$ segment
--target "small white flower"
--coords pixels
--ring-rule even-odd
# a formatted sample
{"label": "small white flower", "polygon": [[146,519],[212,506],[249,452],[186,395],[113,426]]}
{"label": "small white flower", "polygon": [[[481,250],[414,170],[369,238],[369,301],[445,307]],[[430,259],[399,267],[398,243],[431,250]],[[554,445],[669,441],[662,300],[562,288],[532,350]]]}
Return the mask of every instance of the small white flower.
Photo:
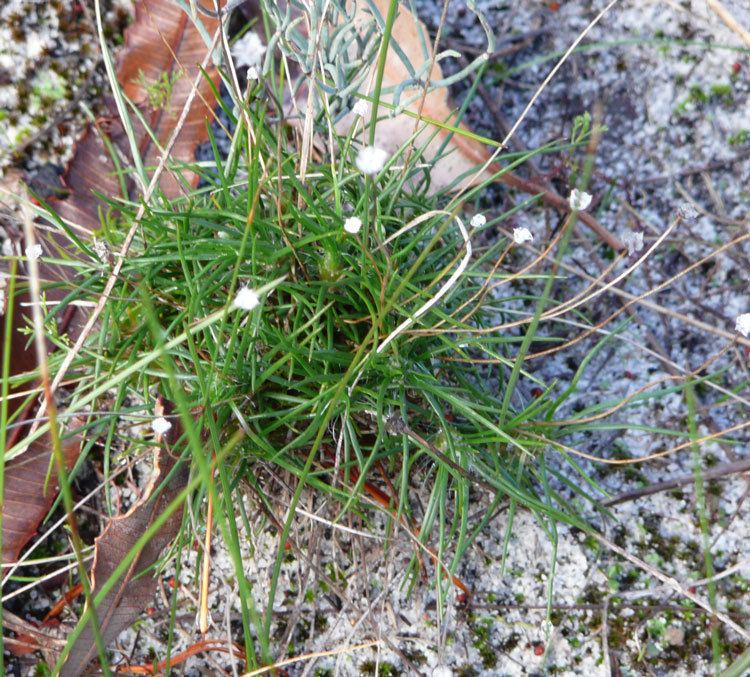
{"label": "small white flower", "polygon": [[694,205],[689,203],[685,203],[680,205],[678,209],[678,214],[685,220],[690,221],[696,219],[698,216],[698,212]]}
{"label": "small white flower", "polygon": [[628,254],[632,256],[634,253],[639,252],[644,248],[644,232],[639,232],[627,231],[621,236],[622,243],[628,248]]}
{"label": "small white flower", "polygon": [[237,293],[233,302],[233,307],[247,311],[251,311],[259,305],[260,301],[259,297],[256,291],[247,287],[242,287]]}
{"label": "small white flower", "polygon": [[265,46],[258,35],[254,30],[250,30],[239,40],[232,46],[231,51],[237,69],[244,66],[255,67],[259,66],[266,50]]}
{"label": "small white flower", "polygon": [[102,263],[107,263],[109,260],[109,250],[107,246],[106,242],[95,237],[93,243],[93,250]]}
{"label": "small white flower", "polygon": [[26,50],[26,55],[29,60],[36,60],[41,56],[42,52],[46,45],[42,38],[39,34],[33,32],[28,34],[25,46]]}
{"label": "small white flower", "polygon": [[361,149],[358,154],[356,160],[356,167],[363,173],[369,175],[374,175],[380,172],[383,168],[388,158],[388,153],[383,149],[373,146],[368,146]]}
{"label": "small white flower", "polygon": [[480,228],[486,224],[486,217],[482,214],[475,214],[470,221],[470,225],[474,228]]}
{"label": "small white flower", "polygon": [[249,66],[247,73],[247,81],[255,81],[259,80],[259,74],[258,70],[256,66]]}
{"label": "small white flower", "polygon": [[362,221],[358,217],[354,216],[346,219],[344,223],[344,230],[348,233],[353,234],[357,234],[360,230],[362,226]]}
{"label": "small white flower", "polygon": [[746,313],[739,315],[736,319],[735,330],[747,338],[750,334],[750,313]]}
{"label": "small white flower", "polygon": [[162,435],[169,431],[172,427],[172,425],[166,418],[162,417],[158,417],[153,420],[151,426],[153,431],[157,434]]}
{"label": "small white flower", "polygon": [[355,116],[365,117],[369,115],[370,111],[370,105],[366,100],[359,99],[353,104],[352,111]]}
{"label": "small white flower", "polygon": [[513,239],[516,244],[522,244],[526,242],[533,242],[533,236],[531,232],[528,228],[524,227],[519,227],[513,229]]}
{"label": "small white flower", "polygon": [[31,247],[27,248],[25,252],[28,260],[35,260],[40,258],[43,254],[42,248],[40,244],[36,244]]}
{"label": "small white flower", "polygon": [[453,677],[453,672],[449,666],[443,665],[439,665],[433,669],[432,673],[432,677]]}
{"label": "small white flower", "polygon": [[585,192],[577,189],[573,189],[570,194],[568,201],[571,208],[576,211],[581,211],[586,209],[591,204],[592,196]]}

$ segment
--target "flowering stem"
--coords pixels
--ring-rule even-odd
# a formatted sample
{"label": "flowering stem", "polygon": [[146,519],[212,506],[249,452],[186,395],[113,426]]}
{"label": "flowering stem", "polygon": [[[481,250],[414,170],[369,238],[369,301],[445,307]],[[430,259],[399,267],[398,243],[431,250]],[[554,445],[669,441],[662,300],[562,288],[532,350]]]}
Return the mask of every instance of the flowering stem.
{"label": "flowering stem", "polygon": [[390,0],[390,3],[385,23],[382,42],[379,56],[374,90],[373,93],[373,105],[371,111],[371,118],[369,132],[369,145],[375,145],[375,132],[385,67],[392,29],[395,21],[398,4],[398,0]]}

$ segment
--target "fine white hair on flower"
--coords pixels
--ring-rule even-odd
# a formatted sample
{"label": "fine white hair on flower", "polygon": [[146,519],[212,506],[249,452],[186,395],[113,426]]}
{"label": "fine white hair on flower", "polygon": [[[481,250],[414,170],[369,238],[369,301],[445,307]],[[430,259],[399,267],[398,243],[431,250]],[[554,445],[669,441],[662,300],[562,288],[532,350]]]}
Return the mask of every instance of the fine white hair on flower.
{"label": "fine white hair on flower", "polygon": [[486,224],[486,217],[482,214],[476,214],[471,218],[470,223],[471,227],[476,228],[480,228]]}
{"label": "fine white hair on flower", "polygon": [[439,665],[433,669],[432,673],[432,677],[453,677],[453,671],[447,666],[443,665]]}
{"label": "fine white hair on flower", "polygon": [[260,301],[259,297],[256,291],[247,287],[243,287],[238,290],[233,302],[233,306],[236,308],[247,311],[251,311],[259,305]]}
{"label": "fine white hair on flower", "polygon": [[255,81],[259,80],[259,74],[258,70],[256,66],[249,66],[247,73],[247,81]]}
{"label": "fine white hair on flower", "polygon": [[522,244],[526,242],[533,242],[533,236],[531,232],[528,228],[524,227],[519,227],[513,229],[513,239],[516,244]]}
{"label": "fine white hair on flower", "polygon": [[157,434],[161,435],[166,433],[172,428],[172,424],[164,417],[158,417],[154,418],[151,424],[152,430]]}
{"label": "fine white hair on flower", "polygon": [[33,246],[26,249],[25,251],[26,257],[30,260],[35,260],[40,258],[43,254],[42,248],[40,244],[34,244]]}
{"label": "fine white hair on flower", "polygon": [[634,253],[639,252],[644,248],[644,232],[639,232],[627,231],[621,235],[621,242],[628,248],[628,254],[632,256]]}
{"label": "fine white hair on flower", "polygon": [[361,172],[367,175],[374,175],[379,173],[383,168],[388,158],[388,153],[383,149],[373,146],[368,146],[361,149],[358,154],[356,160],[356,166]]}
{"label": "fine white hair on flower", "polygon": [[362,222],[357,216],[353,216],[346,219],[344,223],[344,230],[348,233],[353,234],[357,234],[360,230],[362,226]]}
{"label": "fine white hair on flower", "polygon": [[95,237],[94,237],[92,249],[101,262],[106,263],[109,259],[109,250],[105,242]]}
{"label": "fine white hair on flower", "polygon": [[231,52],[235,62],[235,66],[239,68],[244,66],[253,67],[259,66],[266,51],[266,47],[258,35],[254,30],[250,30],[232,46]]}
{"label": "fine white hair on flower", "polygon": [[689,203],[685,203],[679,206],[678,211],[679,216],[686,220],[690,221],[696,219],[698,216],[698,212],[694,205]]}
{"label": "fine white hair on flower", "polygon": [[735,330],[747,338],[750,334],[750,313],[744,313],[739,315],[736,319]]}
{"label": "fine white hair on flower", "polygon": [[579,211],[585,210],[591,203],[592,199],[591,195],[583,191],[577,189],[573,189],[570,194],[568,200],[570,206],[572,210]]}
{"label": "fine white hair on flower", "polygon": [[369,114],[370,110],[370,106],[368,102],[364,100],[360,99],[353,104],[352,111],[355,116],[365,117]]}

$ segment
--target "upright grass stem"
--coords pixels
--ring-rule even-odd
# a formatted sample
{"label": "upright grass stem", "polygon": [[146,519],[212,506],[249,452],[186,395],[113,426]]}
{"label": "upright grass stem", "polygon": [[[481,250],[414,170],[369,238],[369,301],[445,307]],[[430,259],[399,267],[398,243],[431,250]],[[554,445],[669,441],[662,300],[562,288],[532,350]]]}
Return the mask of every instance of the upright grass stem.
{"label": "upright grass stem", "polygon": [[[0,453],[2,457],[0,461],[0,553],[4,552],[3,531],[3,517],[5,509],[5,449],[7,441],[10,368],[11,347],[12,343],[10,339],[13,329],[15,288],[17,269],[17,260],[12,258],[10,264],[7,287],[4,291],[6,295],[4,330],[4,342],[2,354],[2,381],[0,385]],[[0,632],[0,674],[5,674],[4,661],[4,634]],[[0,626],[2,626],[3,607],[0,603]]]}

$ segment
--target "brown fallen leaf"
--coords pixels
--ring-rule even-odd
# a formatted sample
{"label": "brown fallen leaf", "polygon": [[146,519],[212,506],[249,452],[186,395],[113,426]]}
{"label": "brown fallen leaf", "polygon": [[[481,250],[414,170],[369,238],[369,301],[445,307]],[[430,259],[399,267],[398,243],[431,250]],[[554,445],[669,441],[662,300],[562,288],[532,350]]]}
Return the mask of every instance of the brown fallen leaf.
{"label": "brown fallen leaf", "polygon": [[[59,489],[57,472],[51,464],[52,452],[49,436],[46,435],[31,443],[25,452],[6,463],[5,474],[5,488],[3,504],[3,535],[2,552],[3,562],[7,564],[17,561],[22,549],[36,535],[38,526],[48,513],[56,499]],[[80,438],[76,436],[62,442],[63,455],[68,469],[72,468],[80,452]]]}
{"label": "brown fallen leaf", "polygon": [[[96,595],[101,586],[113,576],[116,568],[154,521],[185,487],[189,478],[189,469],[186,463],[177,463],[172,447],[181,435],[181,426],[173,419],[172,427],[165,436],[157,435],[156,441],[159,445],[154,454],[154,467],[151,479],[142,499],[124,515],[113,518],[95,542],[95,553],[91,576],[92,595]],[[155,564],[162,552],[177,536],[182,518],[181,510],[176,510],[137,555],[127,570],[97,607],[96,614],[99,630],[105,646],[110,643],[139,616],[152,601],[156,590],[158,579],[149,569]],[[92,629],[89,623],[78,637],[60,673],[62,677],[78,677],[86,673],[88,667],[98,655]],[[156,416],[164,415],[162,403],[157,405]],[[164,488],[159,486],[175,470]]]}
{"label": "brown fallen leaf", "polygon": [[[452,186],[456,178],[479,169],[489,160],[490,154],[485,145],[475,139],[455,133],[440,157],[439,152],[451,131],[428,121],[435,121],[463,131],[469,131],[465,124],[457,122],[456,112],[450,104],[447,87],[431,87],[424,96],[414,96],[415,88],[407,87],[400,97],[401,103],[414,99],[404,107],[421,119],[417,119],[405,113],[390,116],[395,104],[394,89],[413,78],[402,56],[395,49],[389,49],[385,64],[381,101],[384,105],[379,106],[374,144],[392,154],[418,130],[414,143],[417,148],[423,147],[424,158],[431,163],[429,192],[433,194]],[[433,57],[433,49],[427,27],[401,3],[392,30],[392,41],[397,44],[406,59],[418,73]],[[528,194],[541,194],[544,203],[564,212],[570,211],[567,200],[552,190],[506,171],[497,181]],[[622,249],[622,243],[587,212],[579,212],[578,218],[593,230],[607,244],[617,250]],[[355,18],[355,26],[363,39],[372,23],[372,11],[367,2],[358,2]],[[493,161],[484,172],[478,172],[459,185],[463,188],[480,184],[502,168]],[[336,129],[345,136],[358,118],[351,112],[337,122]],[[443,82],[444,76],[438,62],[433,62],[429,71],[429,83]],[[370,0],[382,16],[386,17],[391,0]],[[367,81],[374,81],[377,64],[373,63]],[[424,54],[423,43],[431,52]]]}
{"label": "brown fallen leaf", "polygon": [[[38,526],[52,507],[58,492],[58,473],[51,463],[52,450],[49,435],[45,435],[30,444],[24,453],[6,462],[2,517],[2,559],[5,564],[17,561],[22,549],[36,534]],[[11,334],[6,338],[4,316],[0,330],[0,350],[7,340],[11,345],[11,377],[34,371],[37,365],[36,354],[26,335],[20,331],[28,325],[23,305],[29,301],[29,296],[25,291],[9,301],[7,312],[13,312]],[[21,412],[13,427],[7,431],[6,446],[10,448],[19,442],[26,433],[36,410],[36,404],[32,403]],[[68,470],[72,467],[80,452],[80,437],[74,436],[62,441],[63,456]],[[9,415],[14,415],[24,402],[23,397],[12,397],[8,403]],[[28,381],[9,391],[10,396],[29,389],[35,383]],[[74,419],[72,429],[78,427],[80,422]],[[59,329],[64,330],[64,325],[59,323]]]}
{"label": "brown fallen leaf", "polygon": [[[117,78],[126,96],[137,105],[161,146],[165,145],[189,96],[207,49],[205,42],[189,16],[172,0],[135,0],[135,20],[124,33],[125,43],[117,58]],[[91,232],[99,228],[100,221],[99,210],[109,208],[96,197],[96,193],[112,197],[131,197],[136,186],[126,181],[129,196],[123,196],[113,159],[102,140],[105,135],[126,163],[132,162],[126,137],[114,103],[110,102],[110,116],[99,121],[96,128],[90,127],[77,144],[75,153],[62,180],[71,195],[51,202],[60,217]],[[193,163],[196,147],[207,139],[206,120],[212,119],[215,100],[211,84],[218,85],[219,75],[214,66],[206,70],[209,79],[202,79],[184,125],[171,153],[171,158],[177,163]],[[199,177],[191,171],[180,172],[174,168],[162,175],[160,187],[168,198],[176,198],[183,193],[176,174],[181,172],[187,184],[196,186]],[[141,125],[136,125],[136,140],[144,165],[152,167],[158,164],[160,151],[151,137]],[[208,34],[212,36],[218,25],[218,20],[203,14],[199,15]],[[207,0],[201,0],[206,8],[213,9],[215,5]]]}

